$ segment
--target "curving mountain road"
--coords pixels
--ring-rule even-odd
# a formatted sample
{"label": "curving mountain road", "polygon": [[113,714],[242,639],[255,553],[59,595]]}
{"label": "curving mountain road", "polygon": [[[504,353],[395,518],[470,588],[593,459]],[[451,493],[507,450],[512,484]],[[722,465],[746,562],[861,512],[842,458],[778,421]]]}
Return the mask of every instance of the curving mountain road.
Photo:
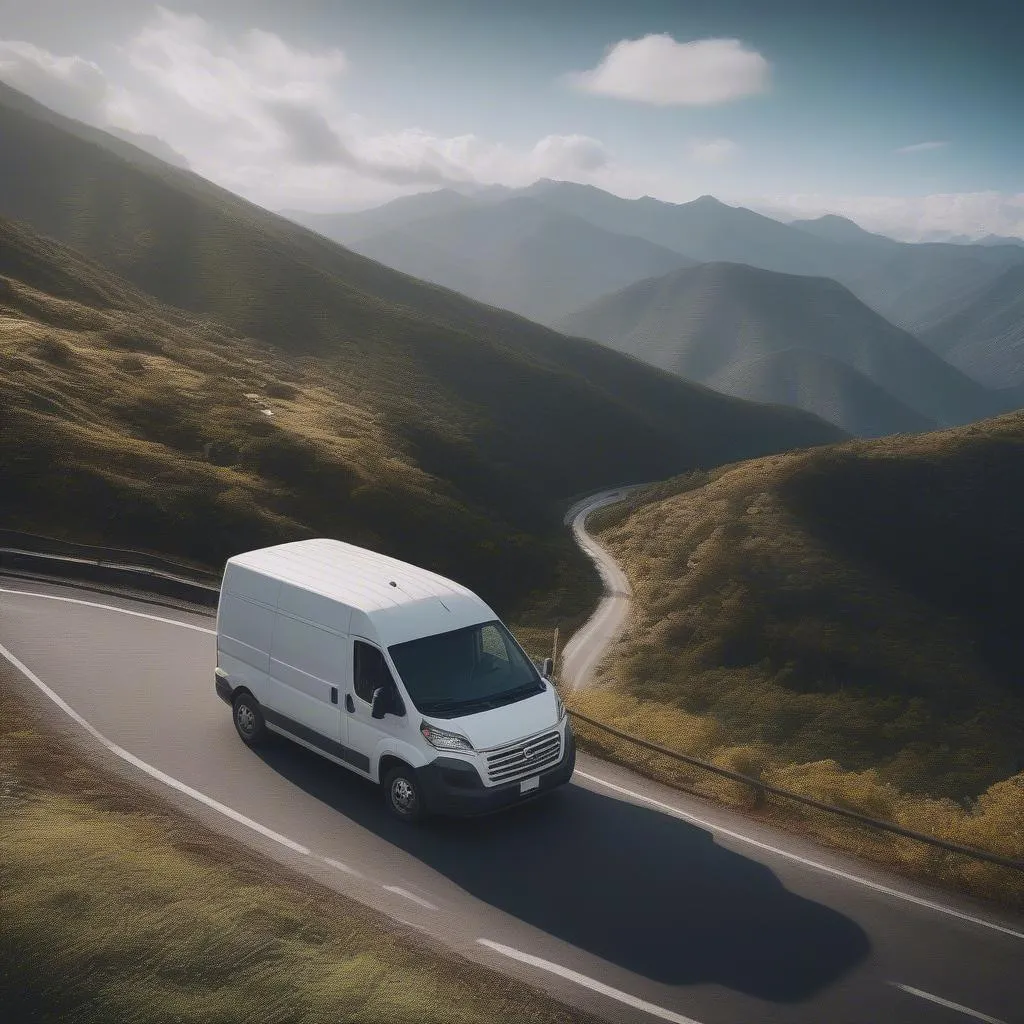
{"label": "curving mountain road", "polygon": [[[90,750],[173,800],[194,817],[430,935],[462,955],[518,976],[578,1007],[615,1022],[664,1020],[685,1024],[948,1022],[976,1020],[1017,1024],[1024,1020],[1024,921],[891,876],[582,754],[573,783],[544,800],[478,821],[434,821],[413,829],[391,819],[374,787],[300,748],[282,742],[259,754],[242,745],[213,689],[213,622],[209,616],[61,585],[0,578],[0,662],[28,700],[37,701]],[[597,639],[576,645],[574,665],[585,677]]]}
{"label": "curving mountain road", "polygon": [[629,611],[631,592],[627,577],[607,550],[588,534],[585,528],[586,517],[598,509],[618,502],[642,485],[633,485],[597,493],[573,505],[563,521],[570,526],[577,544],[591,559],[598,571],[604,585],[604,593],[595,611],[587,622],[567,643],[562,655],[561,680],[571,689],[583,689],[591,680],[591,674],[609,645],[622,631]]}

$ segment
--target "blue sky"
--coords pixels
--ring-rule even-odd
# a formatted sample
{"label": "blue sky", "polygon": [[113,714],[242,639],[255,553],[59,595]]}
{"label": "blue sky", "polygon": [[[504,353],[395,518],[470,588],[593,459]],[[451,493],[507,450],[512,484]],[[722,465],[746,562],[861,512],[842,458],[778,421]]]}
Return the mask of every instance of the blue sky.
{"label": "blue sky", "polygon": [[99,0],[70,6],[60,0],[0,0],[0,77],[64,111],[94,123],[158,135],[199,172],[272,208],[330,209],[372,205],[402,193],[461,181],[523,185],[541,175],[585,181],[624,195],[686,201],[704,193],[793,216],[833,211],[902,237],[1024,232],[1024,134],[1019,110],[1024,84],[1018,41],[1024,37],[1024,6],[1005,0],[955,4],[744,0],[694,2],[581,0],[494,2],[455,0],[214,0],[169,2],[161,8],[136,0]]}

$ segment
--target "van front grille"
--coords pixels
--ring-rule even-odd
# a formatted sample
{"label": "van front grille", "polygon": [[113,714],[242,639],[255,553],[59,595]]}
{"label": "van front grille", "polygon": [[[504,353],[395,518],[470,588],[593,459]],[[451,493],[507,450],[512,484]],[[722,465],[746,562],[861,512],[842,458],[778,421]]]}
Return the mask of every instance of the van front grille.
{"label": "van front grille", "polygon": [[561,756],[561,736],[555,731],[536,736],[490,753],[487,757],[487,767],[489,780],[492,784],[505,783],[531,776],[557,763]]}

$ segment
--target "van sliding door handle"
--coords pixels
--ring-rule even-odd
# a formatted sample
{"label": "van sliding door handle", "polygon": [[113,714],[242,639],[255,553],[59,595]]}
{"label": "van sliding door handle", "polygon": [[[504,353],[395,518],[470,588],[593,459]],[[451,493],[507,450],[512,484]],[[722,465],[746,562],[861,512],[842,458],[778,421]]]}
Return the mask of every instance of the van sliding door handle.
{"label": "van sliding door handle", "polygon": [[336,705],[338,702],[338,687],[331,687],[330,693],[330,697],[331,703]]}
{"label": "van sliding door handle", "polygon": [[355,708],[353,699],[351,694],[346,694],[345,706],[347,711],[354,714]]}

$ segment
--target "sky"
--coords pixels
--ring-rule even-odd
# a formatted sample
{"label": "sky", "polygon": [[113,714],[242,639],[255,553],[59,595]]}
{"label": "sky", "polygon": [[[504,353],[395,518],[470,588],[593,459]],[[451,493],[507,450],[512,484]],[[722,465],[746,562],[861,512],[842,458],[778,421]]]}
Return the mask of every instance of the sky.
{"label": "sky", "polygon": [[427,188],[481,184],[527,185],[541,176],[592,184],[628,198],[644,195],[681,203],[705,194],[789,219],[837,212],[872,230],[911,240],[990,234],[1024,236],[1024,60],[1024,5],[1012,0],[942,3],[935,0],[701,0],[199,0],[75,0],[0,0],[0,78],[61,112],[109,130],[141,133],[155,151],[270,209],[327,211],[363,208]]}

